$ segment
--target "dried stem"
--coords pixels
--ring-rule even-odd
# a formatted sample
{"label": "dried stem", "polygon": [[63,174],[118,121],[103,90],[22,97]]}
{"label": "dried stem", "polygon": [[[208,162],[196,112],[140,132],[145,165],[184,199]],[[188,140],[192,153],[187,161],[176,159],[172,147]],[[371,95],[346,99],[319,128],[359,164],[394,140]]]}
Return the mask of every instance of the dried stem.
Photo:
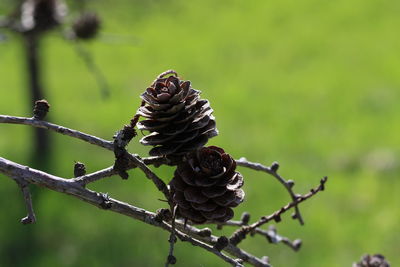
{"label": "dried stem", "polygon": [[172,212],[171,231],[170,237],[169,239],[170,247],[169,252],[165,266],[168,267],[170,263],[172,265],[174,265],[176,263],[176,259],[174,255],[173,254],[174,250],[174,246],[176,242],[176,227],[175,229],[176,212],[177,206],[173,206],[175,207],[171,207]]}
{"label": "dried stem", "polygon": [[[243,157],[238,160],[236,160],[237,165],[259,171],[262,171],[267,173],[271,175],[277,179],[286,189],[290,195],[293,201],[296,202],[297,195],[293,192],[294,181],[290,180],[286,180],[277,173],[277,172],[279,168],[279,163],[275,162],[269,167],[263,165],[259,163],[254,163],[249,161],[248,162],[246,158]],[[293,219],[298,219],[301,225],[303,225],[304,221],[301,214],[297,204],[294,205],[295,212],[292,216]]]}
{"label": "dried stem", "polygon": [[170,194],[167,186],[164,182],[164,181],[159,178],[155,173],[150,170],[138,156],[132,154],[128,154],[128,157],[131,162],[140,169],[142,170],[148,179],[152,180],[155,185],[156,185],[157,189],[163,193],[167,200],[170,200]]}
{"label": "dried stem", "polygon": [[32,224],[36,222],[36,216],[34,211],[33,208],[32,200],[30,191],[27,183],[22,181],[16,180],[17,183],[21,190],[23,194],[23,195],[27,210],[27,216],[21,219],[21,223],[24,224]]}

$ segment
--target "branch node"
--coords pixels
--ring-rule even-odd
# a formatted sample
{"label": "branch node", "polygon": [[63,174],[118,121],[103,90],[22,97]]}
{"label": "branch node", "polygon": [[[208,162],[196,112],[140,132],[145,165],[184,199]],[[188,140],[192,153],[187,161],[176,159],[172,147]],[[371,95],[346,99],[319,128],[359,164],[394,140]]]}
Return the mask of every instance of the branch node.
{"label": "branch node", "polygon": [[43,120],[47,113],[48,113],[50,106],[47,100],[43,99],[41,100],[37,100],[35,103],[33,112],[34,116],[33,116],[34,118],[39,120]]}
{"label": "branch node", "polygon": [[302,244],[302,240],[301,239],[297,239],[293,241],[292,246],[293,244],[293,248],[296,252],[297,251],[301,248]]}
{"label": "branch node", "polygon": [[231,236],[229,240],[230,243],[235,246],[240,243],[240,242],[246,238],[246,236],[250,230],[251,229],[247,226],[244,226],[235,231]]}
{"label": "branch node", "polygon": [[79,162],[75,162],[74,167],[74,177],[78,177],[83,176],[86,174],[86,168],[84,163]]}
{"label": "branch node", "polygon": [[100,206],[102,209],[110,209],[112,206],[112,201],[110,201],[110,197],[109,197],[108,193],[100,193],[102,192],[98,193],[98,197],[99,195],[102,199],[102,203],[101,201]]}
{"label": "branch node", "polygon": [[167,264],[171,264],[172,265],[176,264],[177,260],[175,256],[171,255],[168,255],[167,260]]}
{"label": "branch node", "polygon": [[216,244],[215,242],[214,248],[219,251],[223,250],[224,248],[228,246],[230,242],[229,243],[229,239],[225,236],[222,236],[218,238]]}
{"label": "branch node", "polygon": [[170,210],[165,208],[161,208],[156,211],[156,216],[155,214],[154,220],[160,223],[164,220],[165,221],[170,221],[172,218],[172,214]]}
{"label": "branch node", "polygon": [[319,189],[320,191],[324,191],[325,187],[325,183],[327,182],[328,177],[327,176],[323,177],[320,181],[320,185]]}
{"label": "branch node", "polygon": [[24,224],[32,224],[36,222],[36,216],[34,212],[33,207],[31,195],[28,185],[26,182],[21,182],[17,180],[17,183],[21,190],[23,194],[24,199],[28,214],[27,215],[27,216],[21,219],[21,223]]}
{"label": "branch node", "polygon": [[247,212],[243,212],[241,216],[241,221],[243,225],[248,225],[248,224],[250,220],[250,214]]}
{"label": "branch node", "polygon": [[205,229],[201,229],[198,234],[203,237],[210,237],[212,234],[212,230],[209,228],[203,228]]}
{"label": "branch node", "polygon": [[270,168],[271,170],[272,171],[276,173],[278,170],[280,166],[278,162],[273,162]]}
{"label": "branch node", "polygon": [[289,188],[293,188],[293,187],[295,184],[296,183],[292,180],[288,180],[287,182],[286,180],[286,184]]}
{"label": "branch node", "polygon": [[136,131],[133,127],[129,125],[125,125],[123,129],[117,132],[114,136],[114,153],[116,158],[114,166],[114,168],[122,179],[128,179],[129,175],[126,170],[129,168],[129,160],[128,153],[125,148],[133,138],[137,135]]}

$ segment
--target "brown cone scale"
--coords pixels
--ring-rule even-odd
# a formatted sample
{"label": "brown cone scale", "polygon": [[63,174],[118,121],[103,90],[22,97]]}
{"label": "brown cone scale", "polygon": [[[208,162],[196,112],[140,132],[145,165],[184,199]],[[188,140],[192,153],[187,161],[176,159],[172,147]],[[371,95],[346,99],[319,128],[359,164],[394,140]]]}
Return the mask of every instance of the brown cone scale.
{"label": "brown cone scale", "polygon": [[244,198],[244,192],[241,188],[243,185],[243,178],[241,174],[235,171],[236,163],[229,154],[225,153],[223,149],[213,146],[201,148],[186,155],[185,160],[178,165],[173,178],[170,183],[174,203],[178,206],[177,213],[180,217],[187,219],[193,223],[199,224],[209,222],[225,222],[231,219],[234,214],[232,208],[240,204]]}
{"label": "brown cone scale", "polygon": [[138,114],[146,119],[137,123],[138,129],[151,132],[139,141],[144,145],[149,145],[154,147],[148,153],[153,156],[182,156],[188,152],[204,146],[210,138],[218,134],[212,108],[207,100],[200,99],[200,91],[192,89],[190,81],[184,81],[179,79],[174,71],[167,71],[159,76],[145,92],[141,96],[144,102],[143,106],[139,108]]}

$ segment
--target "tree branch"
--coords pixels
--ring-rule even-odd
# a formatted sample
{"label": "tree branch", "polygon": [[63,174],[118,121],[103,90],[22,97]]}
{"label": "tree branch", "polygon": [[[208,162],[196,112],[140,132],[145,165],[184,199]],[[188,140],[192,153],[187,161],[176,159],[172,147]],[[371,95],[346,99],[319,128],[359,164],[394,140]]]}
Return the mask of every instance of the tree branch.
{"label": "tree branch", "polygon": [[[257,163],[252,163],[243,158],[236,161],[238,165],[265,172],[273,176],[284,185],[294,200],[283,208],[269,216],[264,216],[258,221],[249,226],[241,222],[241,227],[231,236],[230,241],[223,250],[241,260],[235,260],[223,254],[213,247],[217,243],[218,237],[211,235],[211,231],[204,231],[176,219],[176,236],[180,239],[201,247],[213,253],[234,266],[240,266],[243,261],[255,266],[270,267],[268,257],[258,258],[237,247],[238,243],[250,233],[256,232],[270,238],[275,238],[295,249],[300,244],[295,244],[296,240],[292,243],[286,238],[272,234],[258,227],[272,220],[279,221],[281,214],[294,207],[296,211],[293,217],[304,223],[297,205],[323,189],[326,178],[322,179],[320,186],[304,196],[294,194],[292,190],[294,182],[283,178],[277,173],[279,166],[276,162],[270,168]],[[19,182],[30,183],[45,187],[55,191],[72,195],[102,209],[107,209],[142,221],[148,224],[159,227],[171,232],[170,220],[162,220],[156,219],[156,214],[111,198],[106,194],[95,192],[84,188],[88,184],[119,173],[114,166],[109,167],[99,171],[71,179],[65,179],[23,166],[0,157],[0,171]],[[115,143],[75,130],[33,118],[0,115],[0,123],[6,123],[21,124],[50,130],[82,140],[89,143],[115,152]],[[164,164],[173,166],[177,163],[163,157],[147,157],[142,159],[137,155],[126,152],[124,156],[129,160],[125,170],[139,167],[164,195],[170,201],[169,188],[156,174],[149,169],[147,165],[153,165],[157,167]]]}
{"label": "tree branch", "polygon": [[102,139],[82,132],[68,128],[55,124],[40,120],[34,119],[35,118],[20,117],[4,115],[0,115],[0,123],[18,124],[29,125],[38,128],[43,128],[49,130],[54,131],[61,134],[76,138],[82,140],[91,144],[99,146],[112,151],[113,149],[113,142]]}
{"label": "tree branch", "polygon": [[[0,172],[18,182],[34,184],[55,191],[73,196],[97,207],[101,209],[106,209],[141,221],[147,224],[155,226],[171,232],[171,225],[163,221],[155,220],[156,214],[141,208],[136,207],[129,204],[109,197],[105,194],[96,192],[85,188],[75,179],[65,179],[25,166],[16,163],[0,157]],[[176,220],[176,227],[180,230],[176,232],[177,236],[182,240],[203,248],[213,253],[225,261],[229,262],[234,266],[241,266],[239,262],[214,249],[212,246],[216,241],[217,237],[211,235],[207,237],[201,236],[201,230],[195,227],[188,225],[185,226],[182,222]],[[228,245],[224,250],[233,255],[255,266],[259,266],[268,267],[269,265],[252,255],[232,245]],[[97,175],[101,172],[110,174],[110,168],[104,170],[91,175]]]}

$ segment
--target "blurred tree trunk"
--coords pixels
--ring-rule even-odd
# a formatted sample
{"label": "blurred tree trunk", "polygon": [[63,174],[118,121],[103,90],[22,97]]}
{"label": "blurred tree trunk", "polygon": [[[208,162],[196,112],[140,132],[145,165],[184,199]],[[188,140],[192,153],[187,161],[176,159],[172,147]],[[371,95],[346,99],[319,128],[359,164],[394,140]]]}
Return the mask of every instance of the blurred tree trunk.
{"label": "blurred tree trunk", "polygon": [[[27,80],[28,84],[30,97],[30,101],[29,106],[33,109],[35,101],[39,100],[44,99],[44,96],[41,77],[40,54],[40,35],[35,33],[34,33],[24,35],[26,58],[27,62],[26,63],[28,78]],[[50,142],[49,133],[44,129],[34,128],[33,148],[31,156],[31,161],[34,167],[41,169],[46,169],[47,163],[50,156]]]}

